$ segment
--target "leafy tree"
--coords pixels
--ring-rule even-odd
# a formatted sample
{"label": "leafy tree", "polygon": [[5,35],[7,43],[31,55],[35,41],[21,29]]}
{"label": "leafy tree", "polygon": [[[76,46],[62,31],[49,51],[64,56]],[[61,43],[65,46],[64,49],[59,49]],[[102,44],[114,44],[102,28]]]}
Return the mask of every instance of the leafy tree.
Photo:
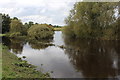
{"label": "leafy tree", "polygon": [[25,23],[24,26],[25,28],[29,28],[29,24],[27,23]]}
{"label": "leafy tree", "polygon": [[114,26],[116,23],[117,17],[116,19],[115,13],[115,9],[117,9],[117,3],[97,2],[91,2],[93,3],[87,2],[79,2],[75,4],[73,9],[70,11],[70,15],[67,17],[65,21],[67,25],[67,27],[65,27],[64,33],[71,37],[82,38],[87,38],[102,39],[100,38],[105,39],[116,39],[115,33],[116,29],[116,27]]}
{"label": "leafy tree", "polygon": [[22,33],[23,35],[27,35],[27,31],[30,27],[31,26],[27,23],[26,22],[23,26]]}
{"label": "leafy tree", "polygon": [[10,32],[13,33],[19,33],[17,32],[22,33],[23,25],[21,21],[16,19],[12,19],[14,20],[11,20],[10,27]]}
{"label": "leafy tree", "polygon": [[34,23],[37,24],[39,23]]}
{"label": "leafy tree", "polygon": [[18,18],[17,17],[13,17],[13,20],[18,20]]}
{"label": "leafy tree", "polygon": [[117,34],[117,38],[120,39],[120,1],[118,4],[118,18],[116,22],[116,29],[115,33]]}
{"label": "leafy tree", "polygon": [[34,22],[30,21],[29,22],[29,26],[30,28],[33,24],[34,26]]}
{"label": "leafy tree", "polygon": [[2,14],[0,14],[0,33],[2,33]]}
{"label": "leafy tree", "polygon": [[4,33],[9,32],[10,28],[10,21],[11,23],[10,17],[7,13],[7,15],[3,14],[2,15],[2,33]]}
{"label": "leafy tree", "polygon": [[52,27],[59,28],[62,26],[56,25],[55,25]]}
{"label": "leafy tree", "polygon": [[43,39],[48,39],[52,37],[53,35],[53,30],[47,26],[45,25],[37,24],[39,25],[34,25],[29,28],[28,31],[28,36],[32,39],[38,40]]}

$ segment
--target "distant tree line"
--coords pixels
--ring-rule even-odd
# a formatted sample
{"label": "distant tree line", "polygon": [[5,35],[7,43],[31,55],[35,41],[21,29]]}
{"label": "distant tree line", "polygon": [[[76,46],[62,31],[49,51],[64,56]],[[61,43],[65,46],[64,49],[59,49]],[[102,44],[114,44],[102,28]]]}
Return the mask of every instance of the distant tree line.
{"label": "distant tree line", "polygon": [[61,28],[62,26],[57,25],[53,25],[54,28]]}
{"label": "distant tree line", "polygon": [[69,16],[65,19],[66,25],[66,27],[64,29],[64,34],[69,37],[73,38],[90,39],[98,39],[111,40],[115,40],[120,39],[120,3],[118,2],[91,2],[93,3],[89,2],[79,2],[75,3],[73,8],[70,12]]}

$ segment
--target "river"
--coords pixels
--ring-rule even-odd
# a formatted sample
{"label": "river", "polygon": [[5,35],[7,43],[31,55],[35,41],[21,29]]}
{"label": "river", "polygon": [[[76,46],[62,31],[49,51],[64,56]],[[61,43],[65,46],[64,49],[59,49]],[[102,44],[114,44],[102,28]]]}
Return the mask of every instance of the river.
{"label": "river", "polygon": [[[26,57],[26,59],[23,59],[34,65],[37,66],[37,70],[43,72],[43,73],[50,72],[51,77],[56,78],[120,78],[120,68],[119,70],[120,64],[120,59],[119,61],[120,53],[120,41],[104,41],[86,40],[76,40],[72,39],[72,40],[65,38],[64,39],[61,31],[55,31],[54,37],[52,41],[50,43],[55,45],[47,46],[40,46],[39,48],[39,44],[32,44],[26,41],[14,40],[10,40],[6,41],[6,39],[2,42],[7,45],[9,47],[10,51],[17,55],[19,57],[27,56]],[[61,47],[59,46],[63,46],[66,48]]]}

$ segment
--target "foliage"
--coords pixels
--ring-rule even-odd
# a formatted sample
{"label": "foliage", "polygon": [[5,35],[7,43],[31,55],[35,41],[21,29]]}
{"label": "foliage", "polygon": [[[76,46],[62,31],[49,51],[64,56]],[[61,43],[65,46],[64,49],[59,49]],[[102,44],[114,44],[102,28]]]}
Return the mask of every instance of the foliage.
{"label": "foliage", "polygon": [[7,13],[7,15],[3,14],[1,14],[2,16],[2,33],[4,33],[9,32],[10,28],[10,21],[11,23],[10,17]]}
{"label": "foliage", "polygon": [[27,30],[25,26],[23,26],[22,22],[17,18],[16,17],[12,19],[10,25],[10,32],[9,37],[15,37],[20,36],[27,35]]}
{"label": "foliage", "polygon": [[28,23],[25,23],[23,26],[22,33],[23,35],[27,35],[27,31],[29,28],[30,27]]}
{"label": "foliage", "polygon": [[34,26],[34,22],[30,21],[29,22],[29,26],[30,28],[33,24]]}
{"label": "foliage", "polygon": [[11,20],[10,27],[10,32],[22,32],[23,25],[21,21],[16,19],[12,19],[14,20]]}
{"label": "foliage", "polygon": [[16,17],[13,17],[13,20],[20,20]]}
{"label": "foliage", "polygon": [[9,33],[9,37],[16,37],[21,36],[21,33],[19,32],[14,32],[10,34]]}
{"label": "foliage", "polygon": [[[30,21],[29,22],[24,24],[23,27],[22,35],[23,33],[23,35],[27,35],[27,32],[30,27],[35,24],[33,23],[35,22]],[[39,23],[35,23],[37,25]]]}
{"label": "foliage", "polygon": [[52,26],[55,28],[61,28],[61,26],[57,25]]}
{"label": "foliage", "polygon": [[41,39],[47,39],[53,37],[53,33],[54,33],[52,29],[53,28],[47,27],[49,26],[38,24],[40,25],[34,25],[29,28],[28,32],[28,36],[32,39],[40,40]]}
{"label": "foliage", "polygon": [[70,15],[67,17],[65,21],[67,25],[64,30],[64,32],[67,36],[79,38],[86,38],[99,39],[103,38],[101,39],[117,39],[117,32],[116,34],[117,29],[115,25],[116,25],[117,19],[117,17],[115,15],[118,5],[117,4],[119,3],[110,3],[104,2],[106,3],[100,2],[92,2],[94,3],[86,2],[77,2],[74,6],[74,8],[70,11]]}
{"label": "foliage", "polygon": [[0,34],[2,34],[2,14],[0,14]]}

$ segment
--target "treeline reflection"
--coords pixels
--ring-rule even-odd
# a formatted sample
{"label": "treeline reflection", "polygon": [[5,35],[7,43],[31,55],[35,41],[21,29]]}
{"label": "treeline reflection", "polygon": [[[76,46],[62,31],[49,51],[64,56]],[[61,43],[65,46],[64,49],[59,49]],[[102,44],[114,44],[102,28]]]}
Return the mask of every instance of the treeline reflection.
{"label": "treeline reflection", "polygon": [[66,49],[65,50],[65,55],[66,53],[69,57],[71,63],[73,64],[77,71],[81,71],[84,77],[87,78],[101,78],[116,77],[120,74],[119,65],[120,61],[118,60],[120,55],[120,49],[119,51],[120,45],[120,41],[107,41],[91,40],[77,40],[65,38],[64,41],[65,41],[65,45]]}
{"label": "treeline reflection", "polygon": [[37,49],[38,50],[46,48],[49,46],[50,46],[54,45],[50,43],[52,40],[53,39],[47,40],[43,40],[39,41],[35,40],[33,41],[25,39],[20,38],[16,38],[12,39],[7,37],[2,37],[2,41],[3,45],[6,45],[9,49],[10,50],[14,53],[17,54],[21,54],[23,50],[23,47],[27,44],[29,44],[32,49]]}

